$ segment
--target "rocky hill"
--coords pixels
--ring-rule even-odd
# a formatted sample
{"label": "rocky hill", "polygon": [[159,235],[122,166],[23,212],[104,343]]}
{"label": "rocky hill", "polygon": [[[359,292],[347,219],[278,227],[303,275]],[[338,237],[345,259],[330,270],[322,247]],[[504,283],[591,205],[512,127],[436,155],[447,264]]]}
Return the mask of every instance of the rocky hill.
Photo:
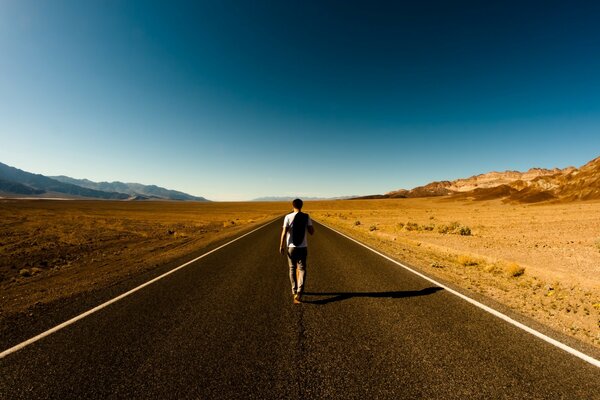
{"label": "rocky hill", "polygon": [[513,185],[514,187],[525,186],[519,192],[538,193],[560,200],[568,201],[577,200],[587,200],[600,199],[600,156],[579,168],[568,168],[552,175],[540,176],[524,184],[516,181]]}
{"label": "rocky hill", "polygon": [[551,169],[533,168],[525,172],[514,171],[492,172],[452,181],[437,181],[410,190],[402,189],[390,192],[383,195],[366,196],[361,198],[404,198],[446,196],[450,198],[467,198],[475,200],[482,200],[501,199],[524,203],[529,203],[552,200],[559,201],[567,201],[600,199],[600,156],[579,168],[571,167],[563,169]]}
{"label": "rocky hill", "polygon": [[600,198],[600,156],[579,168],[570,167],[560,170],[540,170],[548,173],[541,173],[537,176],[528,176],[529,179],[519,179],[494,187],[480,188],[458,193],[454,191],[454,196],[458,196],[481,200],[495,198],[501,198],[507,201],[512,201],[524,203],[530,203],[553,200],[558,201],[592,200]]}

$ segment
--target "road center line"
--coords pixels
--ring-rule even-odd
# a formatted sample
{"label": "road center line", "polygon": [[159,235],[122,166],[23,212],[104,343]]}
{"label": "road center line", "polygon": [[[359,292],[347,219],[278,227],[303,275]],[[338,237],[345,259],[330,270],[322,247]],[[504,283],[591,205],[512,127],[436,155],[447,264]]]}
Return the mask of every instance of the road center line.
{"label": "road center line", "polygon": [[348,236],[321,222],[317,221],[320,224],[342,236],[354,242],[371,251],[403,268],[412,273],[438,286],[468,302],[485,311],[523,330],[561,349],[595,366],[600,368],[600,361],[565,344],[513,319],[506,315],[467,296],[438,282],[431,278],[405,265],[353,238]]}
{"label": "road center line", "polygon": [[25,347],[68,326],[106,307],[167,276],[205,257],[243,238],[282,218],[279,215],[278,217],[262,225],[257,228],[238,237],[222,245],[199,256],[167,272],[120,295],[97,306],[58,325],[25,341],[5,350],[0,353],[0,359]]}

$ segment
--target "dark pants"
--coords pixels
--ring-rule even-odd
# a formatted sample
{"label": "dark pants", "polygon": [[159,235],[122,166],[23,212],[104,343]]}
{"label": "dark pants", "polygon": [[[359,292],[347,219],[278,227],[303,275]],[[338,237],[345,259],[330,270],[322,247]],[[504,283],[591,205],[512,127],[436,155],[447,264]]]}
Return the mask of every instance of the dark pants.
{"label": "dark pants", "polygon": [[306,276],[306,269],[307,247],[288,247],[288,253],[289,275],[293,294],[294,293],[302,293],[304,287],[304,283]]}

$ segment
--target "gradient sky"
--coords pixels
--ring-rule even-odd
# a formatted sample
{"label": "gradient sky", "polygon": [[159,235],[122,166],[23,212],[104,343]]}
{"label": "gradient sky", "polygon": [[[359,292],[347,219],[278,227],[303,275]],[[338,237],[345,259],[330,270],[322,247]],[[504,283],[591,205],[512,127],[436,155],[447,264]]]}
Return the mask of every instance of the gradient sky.
{"label": "gradient sky", "polygon": [[600,6],[598,2],[456,1],[333,2],[315,1],[232,2],[224,1],[58,1],[0,0],[0,162],[35,173],[161,185],[216,200],[243,200],[272,195],[322,196],[363,195],[417,186],[435,180],[459,178],[494,170],[579,166],[600,155]]}

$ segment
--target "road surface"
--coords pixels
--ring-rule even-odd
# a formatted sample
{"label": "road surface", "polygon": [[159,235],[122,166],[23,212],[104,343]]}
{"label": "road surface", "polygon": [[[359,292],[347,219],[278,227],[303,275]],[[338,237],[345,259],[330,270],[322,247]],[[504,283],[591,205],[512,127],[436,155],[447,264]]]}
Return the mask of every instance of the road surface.
{"label": "road surface", "polygon": [[289,286],[286,261],[277,252],[281,221],[277,221],[239,240],[93,314],[0,360],[0,399],[135,399],[419,399],[503,399],[600,399],[600,369],[585,362],[497,318],[318,224],[310,243],[305,304],[293,305]]}

